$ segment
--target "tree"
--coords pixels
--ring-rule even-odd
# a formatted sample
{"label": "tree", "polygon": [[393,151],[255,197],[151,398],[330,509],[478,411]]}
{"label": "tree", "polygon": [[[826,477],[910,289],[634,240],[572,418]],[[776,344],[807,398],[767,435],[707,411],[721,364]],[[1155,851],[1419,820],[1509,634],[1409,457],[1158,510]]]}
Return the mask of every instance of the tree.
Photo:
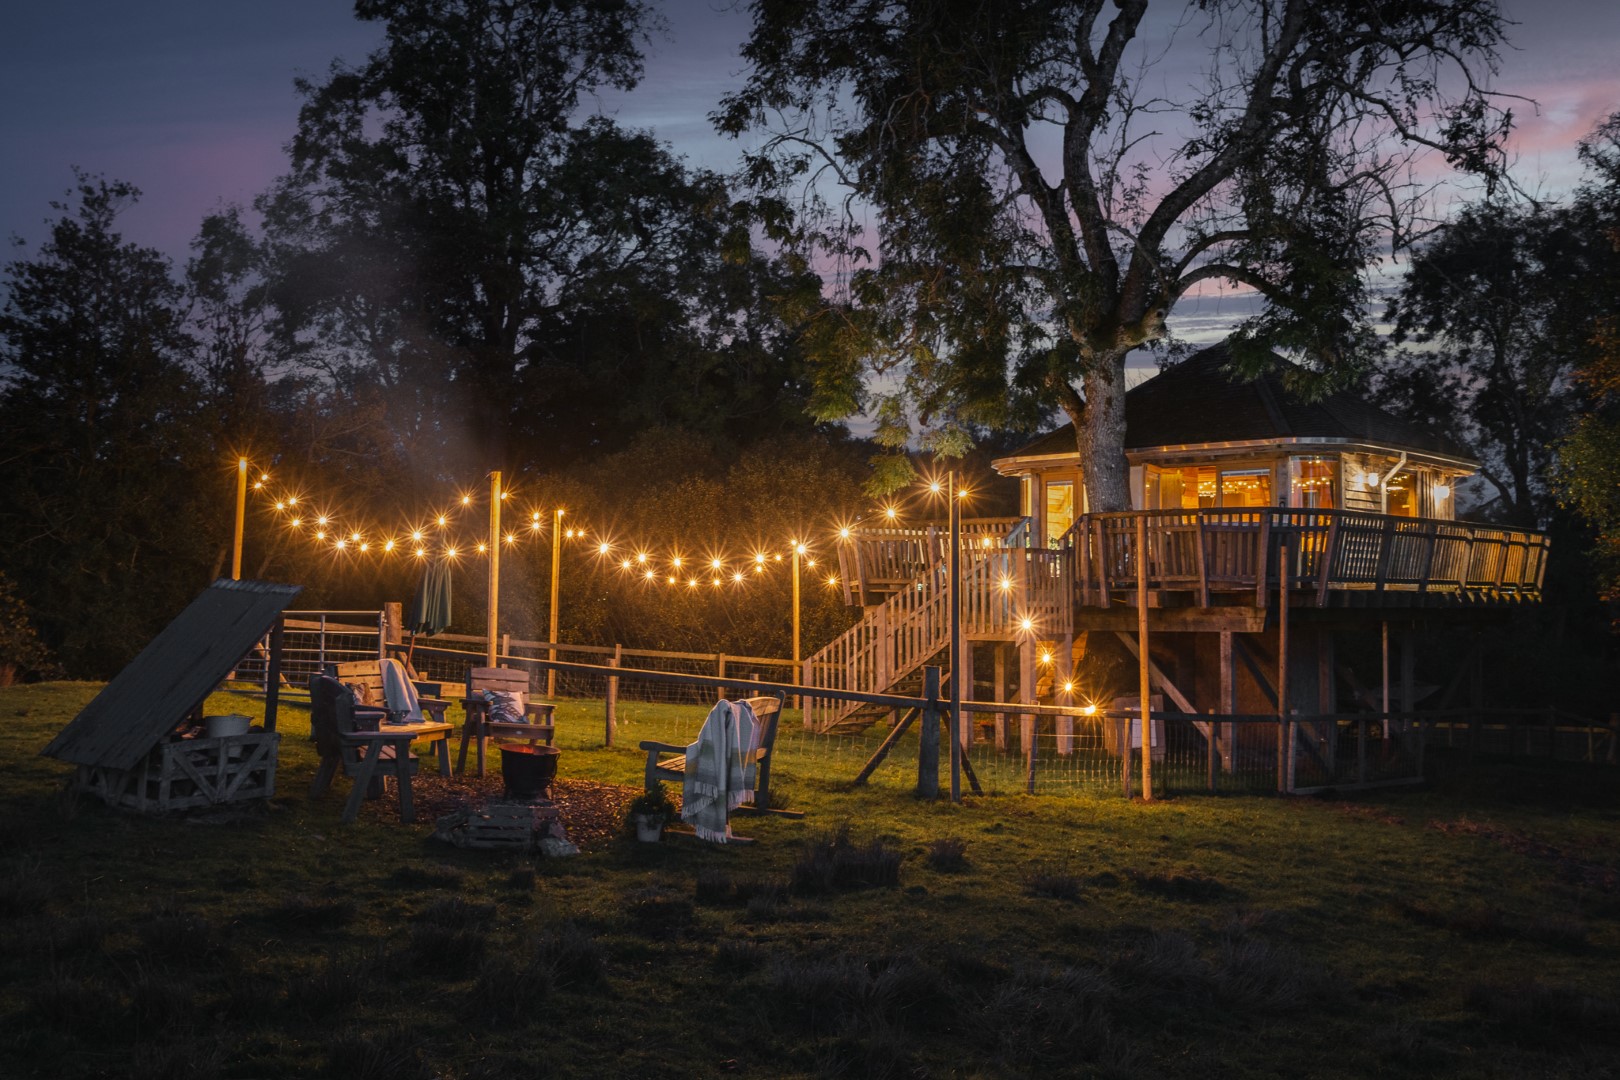
{"label": "tree", "polygon": [[600,118],[578,119],[581,98],[601,88],[629,89],[641,75],[640,43],[653,21],[646,4],[626,0],[361,0],[356,11],[385,25],[386,43],[358,68],[336,66],[324,82],[300,84],[305,97],[288,173],[258,204],[266,217],[280,338],[289,355],[353,386],[372,382],[384,403],[397,454],[415,463],[418,476],[564,461],[662,410],[641,391],[655,377],[689,378],[708,367],[723,381],[765,358],[777,366],[771,381],[792,400],[791,355],[727,352],[745,333],[718,341],[702,336],[703,323],[754,322],[766,306],[745,295],[703,291],[740,246],[747,263],[747,231],[719,177],[689,170],[655,139]]}
{"label": "tree", "polygon": [[4,270],[6,301],[0,312],[0,457],[8,471],[7,499],[0,501],[0,527],[7,539],[0,564],[37,620],[44,640],[76,674],[107,675],[134,654],[206,581],[207,554],[216,544],[226,517],[205,500],[228,490],[228,477],[216,462],[199,388],[188,367],[193,342],[186,332],[184,293],[161,254],[124,241],[115,230],[116,215],[140,194],[131,185],[78,175],[75,203],[52,203],[61,214],[34,258],[17,257]]}
{"label": "tree", "polygon": [[1620,599],[1620,309],[1620,230],[1620,114],[1617,110],[1583,142],[1580,151],[1588,170],[1573,210],[1579,226],[1612,252],[1607,272],[1595,279],[1595,291],[1608,299],[1609,308],[1590,311],[1592,334],[1589,355],[1577,375],[1588,402],[1563,450],[1558,492],[1565,504],[1573,507],[1597,532],[1596,558],[1601,585],[1608,600]]}
{"label": "tree", "polygon": [[[1060,407],[1074,421],[1092,509],[1129,506],[1124,454],[1124,361],[1130,350],[1166,340],[1168,315],[1180,298],[1210,282],[1254,289],[1262,306],[1233,339],[1239,361],[1254,371],[1273,347],[1300,355],[1320,383],[1343,377],[1368,357],[1365,269],[1380,252],[1409,243],[1425,219],[1425,189],[1412,171],[1427,150],[1464,170],[1494,179],[1508,122],[1480,81],[1503,35],[1495,0],[1205,0],[1187,4],[1116,0],[1108,17],[1103,0],[918,1],[830,0],[793,4],[755,0],[746,85],[722,104],[716,123],[731,135],[766,128],[771,134],[749,165],[761,212],[785,244],[835,260],[847,284],[818,321],[813,339],[818,416],[835,418],[870,407],[891,444],[905,439],[905,405],[915,409],[937,448],[958,449],[972,424],[1005,424],[1017,409]],[[1202,47],[1206,61],[1198,87],[1180,95],[1181,73],[1156,65],[1185,60],[1189,47]],[[886,374],[897,388],[873,392],[865,379]],[[876,209],[875,238],[863,229],[862,205]]]}
{"label": "tree", "polygon": [[1551,483],[1559,443],[1568,430],[1579,401],[1572,374],[1588,353],[1592,312],[1603,302],[1591,287],[1601,279],[1608,243],[1580,226],[1564,208],[1517,208],[1496,201],[1468,207],[1414,256],[1402,286],[1389,311],[1395,342],[1414,341],[1428,348],[1402,351],[1378,373],[1380,403],[1438,430],[1449,430],[1482,461],[1481,476],[1494,490],[1501,520],[1528,527],[1544,525],[1551,511]]}

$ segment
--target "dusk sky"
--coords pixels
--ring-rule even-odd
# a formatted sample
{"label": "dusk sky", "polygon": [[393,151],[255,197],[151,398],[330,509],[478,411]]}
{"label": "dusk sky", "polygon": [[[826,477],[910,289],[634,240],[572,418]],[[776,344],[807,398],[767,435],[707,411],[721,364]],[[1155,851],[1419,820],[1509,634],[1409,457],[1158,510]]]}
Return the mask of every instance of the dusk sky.
{"label": "dusk sky", "polygon": [[[293,132],[298,104],[292,84],[296,75],[319,77],[336,57],[358,62],[381,38],[376,25],[358,22],[342,0],[164,0],[135,4],[110,0],[55,0],[51,3],[12,2],[0,13],[0,233],[38,244],[53,213],[48,204],[70,187],[72,165],[135,183],[145,193],[141,204],[122,220],[126,236],[182,260],[201,215],[224,202],[249,203],[284,167],[282,148]],[[1496,88],[1536,100],[1517,107],[1516,174],[1525,188],[1556,197],[1577,178],[1574,143],[1620,103],[1620,0],[1504,0],[1504,9],[1516,23]],[[643,83],[634,93],[592,103],[629,126],[651,128],[693,163],[725,171],[736,162],[740,146],[713,133],[706,116],[741,77],[737,48],[748,30],[747,12],[731,0],[676,0],[664,6],[670,34],[654,42]],[[1178,307],[1179,332],[1195,341],[1230,320],[1218,303]]]}

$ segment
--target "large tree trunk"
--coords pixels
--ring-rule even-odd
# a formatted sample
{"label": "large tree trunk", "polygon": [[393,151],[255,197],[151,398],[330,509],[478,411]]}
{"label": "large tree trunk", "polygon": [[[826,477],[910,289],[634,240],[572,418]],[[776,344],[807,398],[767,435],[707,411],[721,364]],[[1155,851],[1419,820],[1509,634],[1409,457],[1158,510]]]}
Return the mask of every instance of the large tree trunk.
{"label": "large tree trunk", "polygon": [[1124,353],[1096,358],[1083,380],[1085,406],[1080,422],[1076,423],[1077,440],[1089,512],[1130,511],[1129,467],[1123,450],[1125,438],[1125,396]]}

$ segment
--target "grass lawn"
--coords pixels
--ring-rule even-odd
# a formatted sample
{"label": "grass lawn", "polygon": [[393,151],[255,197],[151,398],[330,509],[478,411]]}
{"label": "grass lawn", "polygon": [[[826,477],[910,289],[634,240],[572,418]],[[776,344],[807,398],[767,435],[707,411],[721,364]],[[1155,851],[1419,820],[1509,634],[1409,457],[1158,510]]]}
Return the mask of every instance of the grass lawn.
{"label": "grass lawn", "polygon": [[[36,755],[100,686],[65,682],[0,691],[0,1077],[591,1077],[1456,1076],[1615,1077],[1620,1065],[1620,776],[1571,768],[1480,772],[1433,790],[1389,792],[1343,800],[1183,796],[1147,805],[1115,798],[992,796],[955,806],[910,798],[903,752],[870,790],[847,791],[850,755],[785,744],[774,779],[805,820],[739,818],[754,847],[612,841],[573,859],[546,860],[449,848],[369,807],[355,826],[339,826],[346,780],[318,804],[304,798],[316,761],[304,709],[283,709],[278,793],[267,808],[222,822],[144,819],[65,794],[66,765]],[[638,739],[695,731],[702,709],[622,704],[620,749],[602,750],[599,703],[559,709],[563,776],[638,784]],[[207,711],[259,712],[254,700],[220,695]]]}

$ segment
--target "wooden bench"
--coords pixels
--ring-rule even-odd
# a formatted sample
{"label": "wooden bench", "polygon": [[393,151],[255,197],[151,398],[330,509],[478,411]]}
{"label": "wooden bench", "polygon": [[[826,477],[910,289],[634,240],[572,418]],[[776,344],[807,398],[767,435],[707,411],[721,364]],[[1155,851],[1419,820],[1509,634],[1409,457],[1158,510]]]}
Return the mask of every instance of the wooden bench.
{"label": "wooden bench", "polygon": [[[552,746],[555,731],[553,703],[529,700],[529,675],[527,670],[477,667],[469,669],[463,702],[466,715],[457,762],[457,772],[465,774],[468,742],[476,739],[476,776],[485,776],[487,741],[492,738],[498,741],[524,742],[532,746],[539,742]],[[494,722],[489,719],[488,704],[481,692],[486,691],[524,693],[527,723]]]}
{"label": "wooden bench", "polygon": [[[780,716],[786,696],[778,694],[742,699],[751,709],[762,728],[758,748],[755,752],[755,781],[753,804],[736,807],[735,813],[768,813],[793,818],[803,818],[804,812],[770,808],[770,768]],[[663,780],[684,783],[686,765],[685,746],[643,740],[638,746],[647,753],[644,775],[644,786],[650,791],[656,782]]]}
{"label": "wooden bench", "polygon": [[[366,694],[364,704],[368,707],[385,708],[380,659],[337,663],[329,662],[324,665],[326,675],[344,684],[363,687]],[[411,678],[412,684],[416,688],[424,717],[431,716],[436,722],[445,723],[445,714],[450,702],[441,698],[442,683],[424,681]]]}
{"label": "wooden bench", "polygon": [[312,675],[309,681],[311,701],[311,735],[322,758],[309,793],[311,800],[326,793],[339,770],[355,783],[341,820],[346,824],[356,819],[361,799],[380,797],[385,777],[392,775],[397,781],[402,822],[414,821],[410,781],[419,764],[409,748],[413,741],[426,740],[437,745],[440,774],[449,775],[448,736],[452,729],[448,723],[428,721],[406,725],[391,725],[385,710],[359,705],[349,687],[328,675]]}

